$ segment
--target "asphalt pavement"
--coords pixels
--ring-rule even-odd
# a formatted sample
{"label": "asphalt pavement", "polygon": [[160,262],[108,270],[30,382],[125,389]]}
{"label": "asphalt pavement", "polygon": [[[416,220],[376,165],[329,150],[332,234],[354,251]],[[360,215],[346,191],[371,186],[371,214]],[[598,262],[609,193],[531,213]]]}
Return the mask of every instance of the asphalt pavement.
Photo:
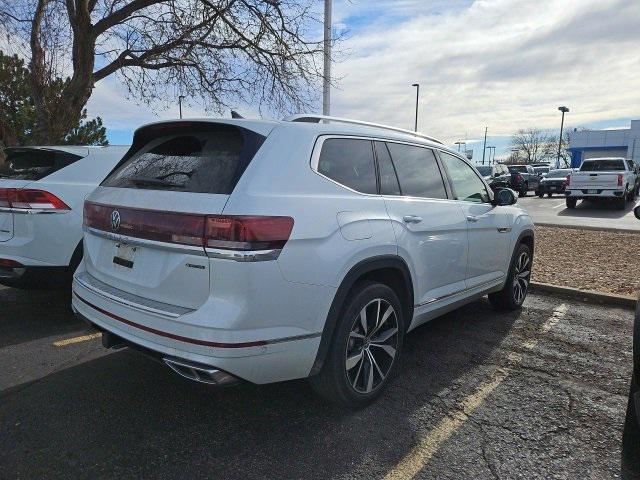
{"label": "asphalt pavement", "polygon": [[540,198],[529,192],[529,196],[518,199],[518,205],[527,209],[536,224],[549,224],[565,226],[596,228],[640,232],[640,223],[635,217],[633,211],[635,203],[629,203],[624,211],[616,210],[609,202],[579,201],[575,209],[567,209],[564,196],[558,195]]}
{"label": "asphalt pavement", "polygon": [[243,385],[221,391],[180,378],[161,365],[131,351],[106,352],[98,339],[69,313],[68,293],[23,292],[0,288],[0,478],[30,479],[37,478],[269,479],[472,478],[613,478],[619,473],[619,449],[631,362],[632,311],[579,303],[554,296],[530,295],[520,313],[497,313],[483,299],[421,327],[408,336],[401,373],[378,402],[359,412],[343,411],[318,399],[304,380],[264,386]]}

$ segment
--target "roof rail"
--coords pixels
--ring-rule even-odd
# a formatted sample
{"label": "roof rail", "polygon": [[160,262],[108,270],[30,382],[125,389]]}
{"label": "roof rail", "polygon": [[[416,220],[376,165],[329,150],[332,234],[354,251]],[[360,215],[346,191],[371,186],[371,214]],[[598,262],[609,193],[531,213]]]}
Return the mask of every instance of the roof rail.
{"label": "roof rail", "polygon": [[358,125],[388,130],[418,137],[440,144],[444,145],[443,142],[433,137],[428,136],[418,132],[390,126],[356,120],[337,117],[311,114],[296,114],[284,118],[283,121],[294,122],[298,122],[319,123],[322,121],[333,122]]}

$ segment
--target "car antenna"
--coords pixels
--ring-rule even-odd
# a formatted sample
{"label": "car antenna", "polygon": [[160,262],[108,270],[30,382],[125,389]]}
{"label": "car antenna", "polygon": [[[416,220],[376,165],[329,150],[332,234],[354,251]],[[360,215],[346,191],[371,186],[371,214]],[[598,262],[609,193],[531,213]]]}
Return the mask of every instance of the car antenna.
{"label": "car antenna", "polygon": [[231,110],[231,117],[234,119],[243,119],[244,117],[236,111],[235,110]]}

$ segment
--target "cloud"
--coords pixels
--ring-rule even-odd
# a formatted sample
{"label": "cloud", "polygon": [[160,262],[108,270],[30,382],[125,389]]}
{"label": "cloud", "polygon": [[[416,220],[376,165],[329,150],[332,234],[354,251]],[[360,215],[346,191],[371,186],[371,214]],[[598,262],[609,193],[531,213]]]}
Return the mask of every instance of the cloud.
{"label": "cloud", "polygon": [[[600,120],[640,115],[640,63],[634,51],[640,39],[640,3],[626,0],[582,0],[578,3],[558,0],[479,0],[469,5],[458,3],[455,8],[436,12],[415,10],[409,19],[394,21],[382,16],[370,19],[370,26],[361,27],[342,46],[350,53],[333,68],[341,84],[333,91],[332,114],[349,116],[411,128],[414,114],[415,91],[410,85],[416,82],[421,83],[421,110],[419,121],[421,129],[451,142],[464,136],[481,137],[486,124],[493,135],[508,135],[519,128],[530,126],[557,128],[559,120],[558,106],[565,104],[571,108],[567,123],[578,125]],[[349,11],[342,11],[344,23],[349,24]]]}

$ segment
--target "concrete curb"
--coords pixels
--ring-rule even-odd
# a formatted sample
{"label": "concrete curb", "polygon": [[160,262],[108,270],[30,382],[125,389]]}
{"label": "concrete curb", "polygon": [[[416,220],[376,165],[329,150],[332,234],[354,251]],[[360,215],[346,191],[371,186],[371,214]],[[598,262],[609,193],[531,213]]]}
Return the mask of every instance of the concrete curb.
{"label": "concrete curb", "polygon": [[640,234],[640,230],[620,228],[601,227],[589,226],[573,225],[561,224],[549,222],[534,222],[535,226],[551,227],[556,228],[573,229],[582,230],[599,231],[616,233],[635,234]]}
{"label": "concrete curb", "polygon": [[530,291],[536,293],[552,293],[585,301],[589,301],[611,306],[628,309],[635,310],[638,299],[635,297],[624,295],[607,294],[599,292],[555,285],[551,284],[536,282],[530,282]]}

